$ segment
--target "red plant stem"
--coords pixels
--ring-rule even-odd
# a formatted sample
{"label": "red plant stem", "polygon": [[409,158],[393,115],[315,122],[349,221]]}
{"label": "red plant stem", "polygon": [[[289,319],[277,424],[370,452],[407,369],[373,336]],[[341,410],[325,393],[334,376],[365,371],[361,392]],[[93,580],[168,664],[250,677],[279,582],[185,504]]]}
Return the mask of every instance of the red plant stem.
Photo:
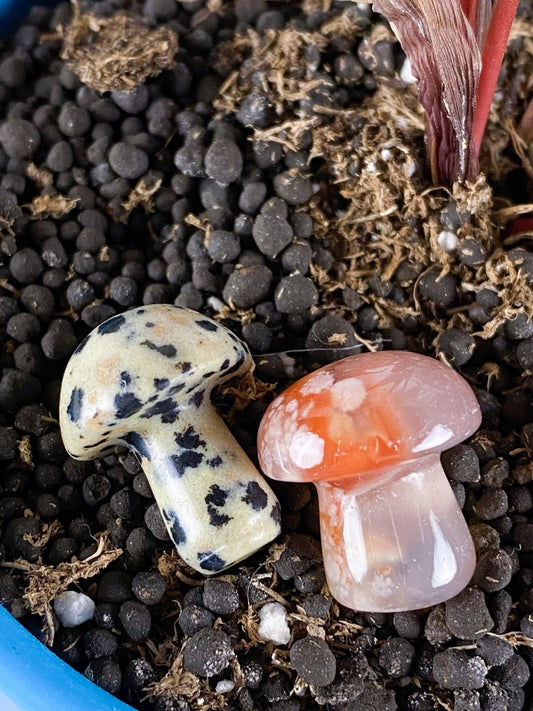
{"label": "red plant stem", "polygon": [[519,0],[496,0],[493,10],[482,54],[482,67],[477,94],[476,110],[474,115],[472,136],[476,150],[479,153],[481,143],[504,55],[511,27],[517,8]]}

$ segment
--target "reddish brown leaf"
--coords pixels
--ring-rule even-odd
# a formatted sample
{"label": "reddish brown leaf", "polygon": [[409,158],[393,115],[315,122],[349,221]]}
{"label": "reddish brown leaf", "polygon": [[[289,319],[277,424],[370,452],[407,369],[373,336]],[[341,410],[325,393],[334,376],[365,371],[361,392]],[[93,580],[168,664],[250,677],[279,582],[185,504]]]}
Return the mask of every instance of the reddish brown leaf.
{"label": "reddish brown leaf", "polygon": [[[481,69],[481,59],[474,32],[457,0],[374,0],[373,7],[387,18],[393,27],[411,64],[413,75],[419,79],[418,93],[420,101],[426,111],[426,141],[433,179],[436,184],[442,183],[449,184],[474,178],[479,172],[477,152],[471,138],[479,77]],[[474,6],[470,0],[469,8]]]}

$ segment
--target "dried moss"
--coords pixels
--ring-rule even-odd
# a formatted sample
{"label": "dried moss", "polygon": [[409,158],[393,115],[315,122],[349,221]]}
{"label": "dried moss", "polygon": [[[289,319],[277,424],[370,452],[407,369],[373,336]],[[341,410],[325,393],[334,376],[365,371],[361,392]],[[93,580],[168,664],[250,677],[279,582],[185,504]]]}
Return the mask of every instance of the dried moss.
{"label": "dried moss", "polygon": [[[79,580],[89,578],[96,575],[122,554],[122,549],[110,548],[108,532],[99,535],[97,549],[92,555],[82,561],[62,562],[54,566],[50,566],[21,560],[4,565],[23,572],[28,582],[23,597],[32,613],[41,615],[44,619],[47,642],[51,647],[54,637],[54,627],[52,616],[51,602],[62,592]],[[44,525],[39,540],[30,540],[33,544],[45,545],[49,539],[59,532],[58,522]]]}
{"label": "dried moss", "polygon": [[76,74],[84,84],[101,92],[108,91],[131,91],[149,76],[156,76],[166,69],[171,69],[174,65],[178,42],[177,34],[169,28],[163,26],[152,29],[137,19],[125,13],[117,13],[110,17],[101,17],[89,12],[82,13],[78,4],[73,2],[73,17],[70,25],[59,30],[57,38],[62,40],[61,58],[65,60],[67,67]]}
{"label": "dried moss", "polygon": [[54,195],[45,194],[37,196],[27,206],[34,218],[44,219],[51,217],[58,219],[67,214],[74,208],[78,201],[78,198],[69,198],[60,194]]}

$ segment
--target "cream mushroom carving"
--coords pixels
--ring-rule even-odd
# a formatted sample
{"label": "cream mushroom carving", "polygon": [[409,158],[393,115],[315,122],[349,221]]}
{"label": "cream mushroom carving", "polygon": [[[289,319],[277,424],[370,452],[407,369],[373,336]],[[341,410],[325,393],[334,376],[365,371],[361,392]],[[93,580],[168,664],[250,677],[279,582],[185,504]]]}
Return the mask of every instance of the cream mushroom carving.
{"label": "cream mushroom carving", "polygon": [[469,530],[440,463],[439,453],[464,440],[479,427],[481,416],[477,400],[467,383],[454,370],[431,358],[412,353],[391,351],[355,355],[328,365],[304,377],[279,395],[270,405],[261,422],[258,437],[259,462],[265,475],[277,480],[315,483],[318,491],[324,564],[330,591],[339,602],[356,610],[388,612],[421,608],[446,600],[459,592],[469,581],[475,568],[475,553]]}
{"label": "cream mushroom carving", "polygon": [[119,446],[129,447],[137,455],[146,474],[170,535],[180,555],[193,568],[205,574],[216,573],[247,557],[277,536],[280,530],[280,509],[275,496],[218,415],[210,399],[212,388],[250,369],[252,362],[248,349],[231,331],[209,318],[190,310],[169,305],[157,304],[138,308],[113,317],[100,325],[82,342],[68,363],[62,384],[60,402],[60,422],[63,439],[68,452],[77,459],[94,459]]}

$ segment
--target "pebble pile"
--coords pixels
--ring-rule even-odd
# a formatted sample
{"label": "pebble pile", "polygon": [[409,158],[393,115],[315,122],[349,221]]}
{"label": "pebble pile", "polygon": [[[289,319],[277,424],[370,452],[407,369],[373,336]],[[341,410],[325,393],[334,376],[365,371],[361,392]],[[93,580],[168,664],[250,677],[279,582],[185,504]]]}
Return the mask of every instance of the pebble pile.
{"label": "pebble pile", "polygon": [[[292,99],[299,117],[317,121],[335,110],[358,105],[384,78],[393,82],[405,62],[397,44],[364,4],[343,2],[148,0],[131,6],[126,0],[102,0],[89,8],[101,18],[128,9],[150,26],[166,26],[180,38],[175,67],[145,81],[133,91],[100,92],[83,84],[61,58],[61,40],[52,36],[72,19],[70,5],[32,8],[24,24],[0,50],[0,463],[0,601],[35,634],[51,639],[24,594],[34,577],[34,563],[45,566],[54,629],[53,650],[87,677],[141,711],[186,711],[193,709],[300,711],[307,709],[405,711],[518,711],[532,708],[533,624],[532,405],[533,323],[525,313],[506,321],[486,340],[474,336],[501,306],[497,291],[485,288],[465,296],[456,273],[404,262],[390,278],[368,275],[368,295],[340,285],[331,302],[324,287],[344,272],[334,240],[317,236],[319,226],[308,208],[318,194],[335,190],[332,177],[321,173],[320,157],[312,155],[312,131],[303,132],[298,144],[253,136],[282,122],[266,88],[260,67],[246,66],[252,87],[232,113],[213,105],[222,86],[231,79],[223,53],[226,43],[253,30],[261,39],[288,29],[315,34],[302,59],[312,69],[317,83],[307,95]],[[389,614],[361,614],[335,605],[327,590],[320,553],[316,497],[307,484],[275,485],[283,513],[283,536],[273,548],[209,581],[179,565],[146,479],[133,455],[118,452],[95,462],[77,462],[66,456],[57,424],[60,381],[68,358],[87,333],[106,319],[134,306],[172,302],[219,318],[251,347],[261,379],[286,384],[286,358],[266,358],[265,353],[367,344],[435,353],[433,318],[455,310],[465,316],[439,335],[436,349],[475,386],[484,417],[480,434],[442,455],[444,468],[470,527],[479,560],[470,586],[450,601],[423,611]],[[53,588],[54,572],[71,565],[93,564],[104,531],[107,551],[122,549],[121,555],[64,589]],[[248,453],[255,458],[255,437],[267,400],[252,402],[233,424],[234,433]],[[416,285],[423,309],[384,329],[374,298],[388,298],[400,309]],[[458,246],[451,259],[473,273],[486,258],[485,246],[474,238]],[[521,245],[509,249],[509,257],[533,281],[533,254]],[[441,214],[441,231],[455,234],[461,221],[452,202]],[[327,24],[336,21],[338,29],[323,41]],[[531,3],[524,2],[522,12],[531,21]],[[10,565],[21,558],[25,572]],[[290,67],[294,81],[302,67]]]}

